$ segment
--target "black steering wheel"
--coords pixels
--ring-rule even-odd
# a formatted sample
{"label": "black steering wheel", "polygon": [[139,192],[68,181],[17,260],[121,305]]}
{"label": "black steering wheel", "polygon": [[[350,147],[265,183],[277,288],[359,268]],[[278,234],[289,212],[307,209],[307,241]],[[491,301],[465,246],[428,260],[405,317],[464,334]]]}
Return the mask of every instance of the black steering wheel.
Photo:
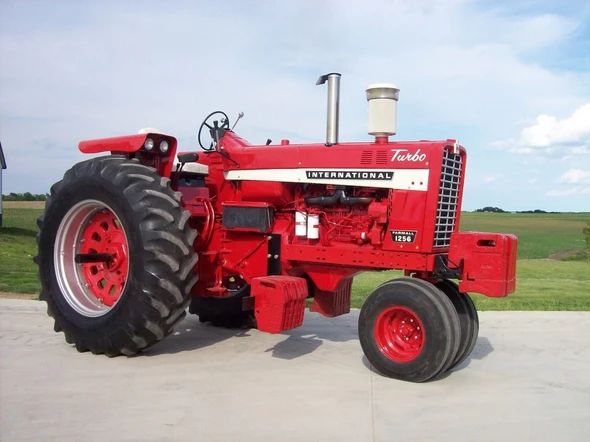
{"label": "black steering wheel", "polygon": [[[219,140],[228,129],[229,131],[229,118],[223,111],[214,111],[206,117],[200,126],[198,133],[198,141],[201,148],[205,151],[214,151]],[[212,139],[208,147],[205,147],[202,140],[203,130],[206,126]],[[218,120],[212,118],[218,114],[223,117],[220,125]],[[214,120],[210,122],[209,120]]]}

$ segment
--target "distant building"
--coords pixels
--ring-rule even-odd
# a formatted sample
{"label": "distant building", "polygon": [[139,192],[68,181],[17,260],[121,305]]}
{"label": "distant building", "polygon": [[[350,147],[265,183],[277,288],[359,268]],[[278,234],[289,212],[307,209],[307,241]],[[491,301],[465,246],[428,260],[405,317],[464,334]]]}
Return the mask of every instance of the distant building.
{"label": "distant building", "polygon": [[2,180],[3,170],[7,168],[6,162],[5,159],[2,148],[1,141],[0,144],[0,228],[2,225],[2,215],[3,211],[2,206]]}

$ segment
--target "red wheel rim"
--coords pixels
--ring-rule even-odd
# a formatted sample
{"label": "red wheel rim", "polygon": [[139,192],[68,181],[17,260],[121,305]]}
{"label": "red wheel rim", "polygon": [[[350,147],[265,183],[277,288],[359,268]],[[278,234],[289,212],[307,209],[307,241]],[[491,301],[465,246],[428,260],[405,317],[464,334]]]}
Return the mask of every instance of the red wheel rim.
{"label": "red wheel rim", "polygon": [[425,340],[425,334],[422,322],[414,311],[404,306],[391,306],[380,313],[376,319],[374,327],[374,335],[376,343],[381,352],[390,359],[396,362],[405,363],[414,360],[421,352],[423,348]]}
{"label": "red wheel rim", "polygon": [[112,211],[106,208],[93,214],[84,227],[81,236],[80,254],[108,254],[112,258],[107,262],[96,262],[79,264],[88,291],[101,303],[108,307],[113,306],[121,297],[128,275],[129,263],[128,242],[123,228]]}

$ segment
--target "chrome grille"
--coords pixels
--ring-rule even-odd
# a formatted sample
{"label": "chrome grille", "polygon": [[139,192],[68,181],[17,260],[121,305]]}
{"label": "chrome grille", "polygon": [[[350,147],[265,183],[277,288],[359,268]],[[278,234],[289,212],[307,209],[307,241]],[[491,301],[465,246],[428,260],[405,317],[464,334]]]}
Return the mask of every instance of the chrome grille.
{"label": "chrome grille", "polygon": [[449,151],[445,150],[443,154],[442,168],[438,199],[436,221],[433,245],[435,247],[449,247],[451,234],[455,231],[459,196],[459,188],[462,170],[462,159],[460,154],[454,154]]}

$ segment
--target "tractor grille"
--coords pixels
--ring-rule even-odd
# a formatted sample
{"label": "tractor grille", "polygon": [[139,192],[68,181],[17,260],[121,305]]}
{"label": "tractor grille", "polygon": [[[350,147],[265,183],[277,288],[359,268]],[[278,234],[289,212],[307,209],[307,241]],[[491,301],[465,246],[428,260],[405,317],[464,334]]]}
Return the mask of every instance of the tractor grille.
{"label": "tractor grille", "polygon": [[433,247],[448,247],[450,244],[450,238],[455,229],[457,214],[459,195],[459,188],[462,170],[462,159],[460,154],[454,154],[445,149],[443,155],[442,168],[436,218]]}

